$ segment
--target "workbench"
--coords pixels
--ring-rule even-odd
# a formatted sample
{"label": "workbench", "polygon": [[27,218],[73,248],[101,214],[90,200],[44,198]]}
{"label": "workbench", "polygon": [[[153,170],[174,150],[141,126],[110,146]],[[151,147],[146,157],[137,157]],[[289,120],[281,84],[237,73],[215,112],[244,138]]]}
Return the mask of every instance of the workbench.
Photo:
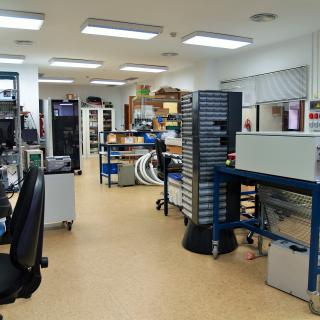
{"label": "workbench", "polygon": [[263,215],[254,218],[240,221],[240,212],[238,221],[219,223],[219,187],[221,183],[237,182],[240,184],[246,184],[251,183],[269,185],[296,192],[311,195],[312,199],[311,226],[309,262],[308,281],[309,307],[312,312],[320,315],[320,293],[317,287],[317,280],[320,270],[318,262],[319,242],[320,212],[320,184],[315,182],[294,179],[271,175],[240,170],[223,166],[215,166],[214,171],[215,180],[214,187],[213,223],[212,250],[215,260],[218,256],[219,235],[221,229],[227,229],[244,228],[273,240],[289,240],[265,229]]}

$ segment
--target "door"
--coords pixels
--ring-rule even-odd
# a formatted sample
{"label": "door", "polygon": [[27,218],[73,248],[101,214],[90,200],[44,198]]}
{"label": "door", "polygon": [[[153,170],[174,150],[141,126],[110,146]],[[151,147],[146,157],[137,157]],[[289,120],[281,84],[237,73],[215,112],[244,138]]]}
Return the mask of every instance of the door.
{"label": "door", "polygon": [[129,104],[125,104],[124,107],[124,127],[125,125],[124,129],[127,130],[131,129],[130,128],[130,119],[129,115],[130,111],[129,108]]}

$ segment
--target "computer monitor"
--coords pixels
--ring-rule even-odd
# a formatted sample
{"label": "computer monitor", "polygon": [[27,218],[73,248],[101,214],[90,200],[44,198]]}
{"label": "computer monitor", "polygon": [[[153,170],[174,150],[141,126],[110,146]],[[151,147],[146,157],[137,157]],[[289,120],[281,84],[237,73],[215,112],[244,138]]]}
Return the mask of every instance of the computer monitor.
{"label": "computer monitor", "polygon": [[15,142],[14,135],[14,131],[15,123],[14,119],[0,119],[0,143],[1,145],[5,143],[6,147],[11,148],[14,146]]}
{"label": "computer monitor", "polygon": [[38,136],[37,129],[23,129],[21,132],[21,136],[22,140],[28,144],[38,143]]}

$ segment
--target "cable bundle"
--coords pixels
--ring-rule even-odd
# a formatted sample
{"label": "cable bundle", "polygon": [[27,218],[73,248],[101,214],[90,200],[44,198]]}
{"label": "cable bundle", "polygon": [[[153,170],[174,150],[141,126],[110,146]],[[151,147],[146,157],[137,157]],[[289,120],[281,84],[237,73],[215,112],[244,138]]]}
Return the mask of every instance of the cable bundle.
{"label": "cable bundle", "polygon": [[153,166],[151,161],[155,154],[155,150],[143,156],[138,159],[135,165],[135,175],[138,182],[143,185],[154,185],[163,186],[163,181],[159,179],[156,173],[156,169]]}

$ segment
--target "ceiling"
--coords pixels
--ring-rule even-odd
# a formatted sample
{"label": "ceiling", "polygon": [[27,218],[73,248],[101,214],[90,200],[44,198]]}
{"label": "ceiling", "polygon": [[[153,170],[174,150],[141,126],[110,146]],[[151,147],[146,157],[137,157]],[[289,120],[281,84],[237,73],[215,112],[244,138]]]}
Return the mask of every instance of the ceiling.
{"label": "ceiling", "polygon": [[[320,6],[320,0],[240,0],[198,0],[194,1],[178,0],[164,0],[160,1],[140,0],[92,0],[88,1],[70,0],[56,0],[52,1],[44,0],[0,0],[0,9],[5,9],[45,13],[45,21],[41,31],[34,31],[7,29],[0,29],[0,54],[21,54],[27,57],[25,63],[39,65],[39,71],[47,76],[54,76],[75,77],[78,84],[86,84],[90,78],[123,79],[130,77],[139,76],[139,80],[147,79],[154,75],[119,71],[118,66],[128,62],[169,66],[170,71],[181,69],[201,60],[217,57],[236,52],[231,50],[185,45],[180,42],[181,37],[194,31],[208,31],[254,38],[254,42],[252,46],[236,50],[240,52],[303,35],[320,29],[320,22],[319,18]],[[80,33],[80,26],[88,17],[131,22],[163,26],[165,31],[159,36],[149,41],[87,35]],[[48,66],[48,60],[53,57],[100,60],[104,61],[103,67],[94,70],[62,68],[55,68]],[[278,14],[279,20],[268,23],[256,23],[249,20],[250,15],[262,12],[270,12]],[[33,46],[19,46],[14,43],[15,40],[34,40]],[[176,57],[161,57],[161,52],[176,52],[180,54]],[[172,38],[169,32],[177,32],[177,38]]]}

